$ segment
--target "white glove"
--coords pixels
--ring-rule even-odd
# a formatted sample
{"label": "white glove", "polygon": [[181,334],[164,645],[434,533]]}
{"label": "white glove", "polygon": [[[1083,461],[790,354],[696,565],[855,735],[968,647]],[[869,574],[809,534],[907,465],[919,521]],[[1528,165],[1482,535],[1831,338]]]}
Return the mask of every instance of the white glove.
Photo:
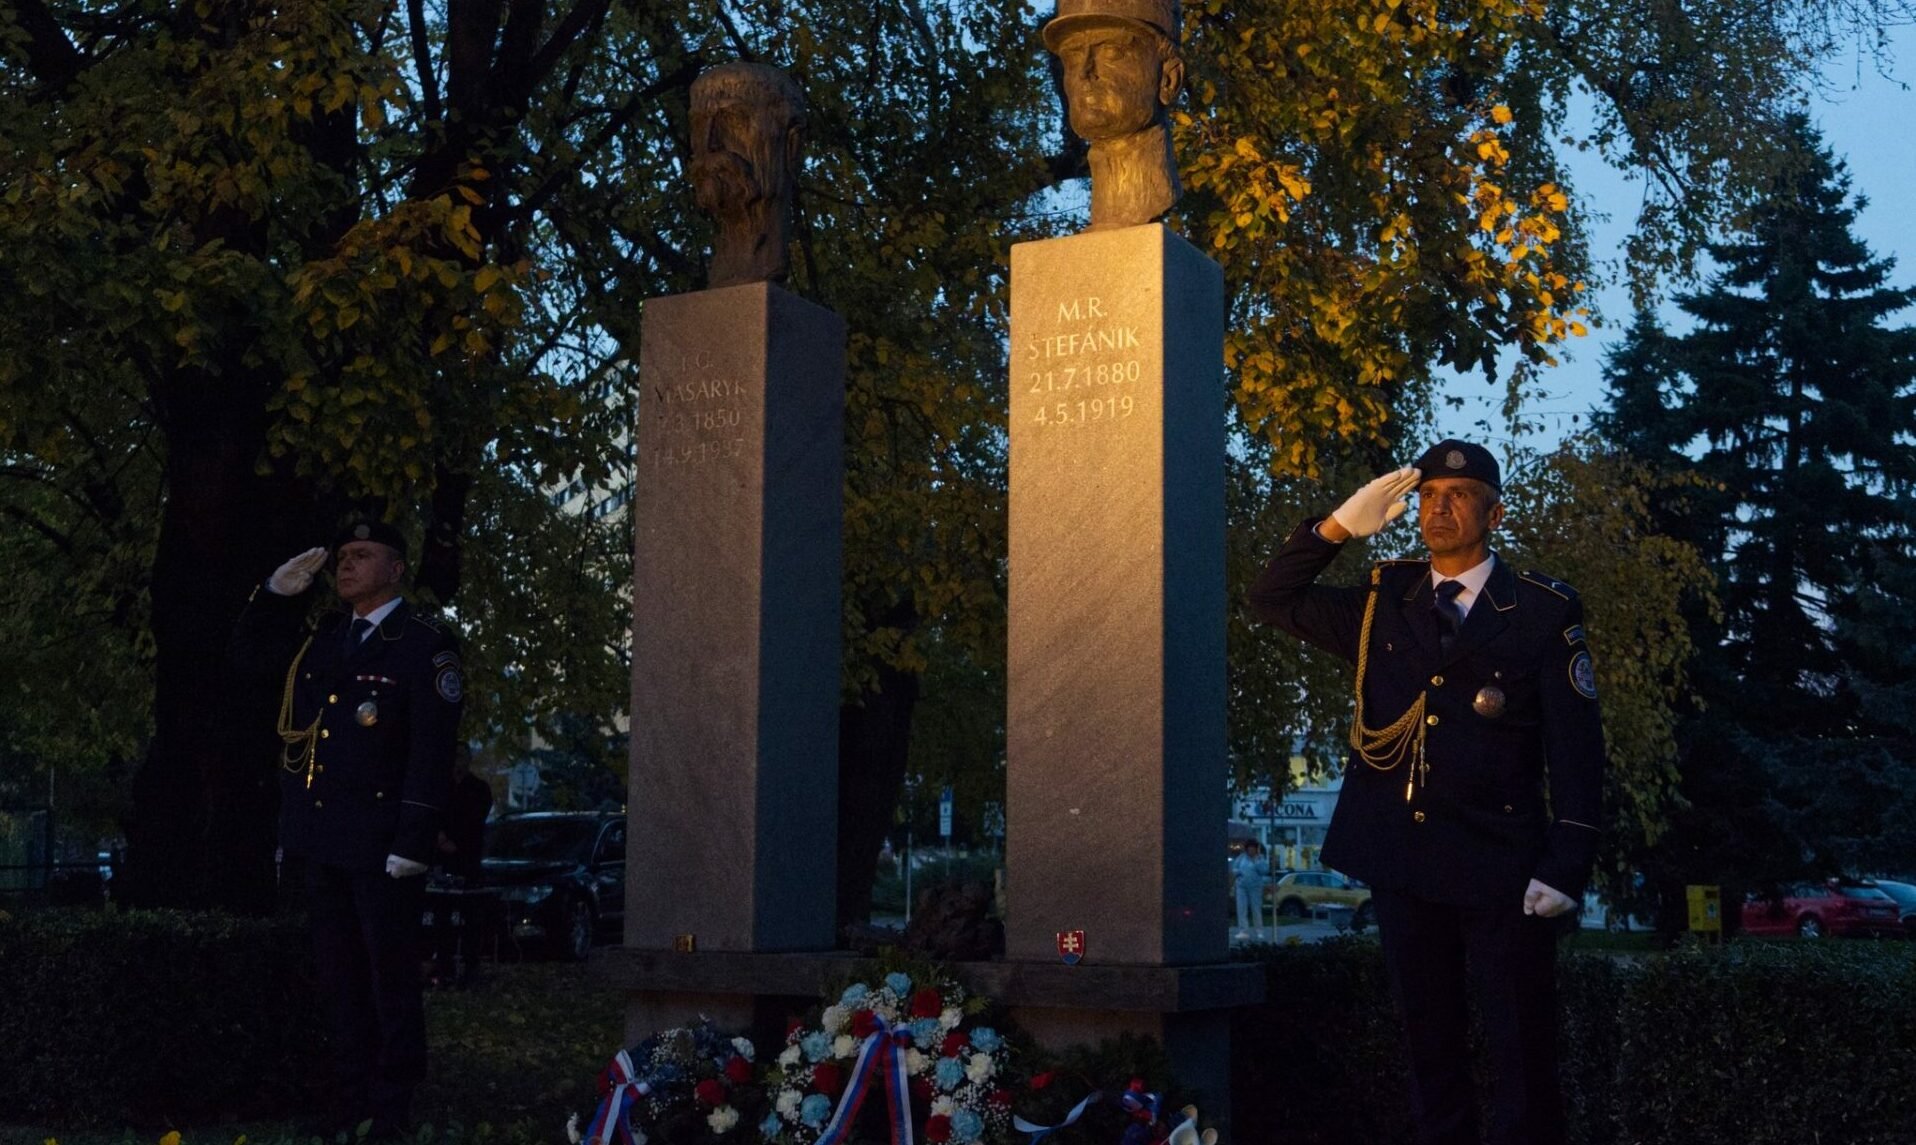
{"label": "white glove", "polygon": [[314,547],[292,558],[280,566],[268,579],[267,586],[272,593],[284,596],[294,596],[308,590],[316,574],[328,558],[328,550],[322,547]]}
{"label": "white glove", "polygon": [[1408,504],[1405,498],[1421,482],[1421,471],[1413,467],[1407,467],[1376,478],[1358,490],[1331,514],[1332,518],[1354,537],[1366,537],[1375,534],[1407,511]]}
{"label": "white glove", "polygon": [[386,873],[392,878],[403,878],[425,873],[428,869],[427,865],[390,853],[386,861]]}
{"label": "white glove", "polygon": [[1574,901],[1564,894],[1533,878],[1529,881],[1524,900],[1524,914],[1547,918],[1555,917],[1570,911],[1575,905]]}

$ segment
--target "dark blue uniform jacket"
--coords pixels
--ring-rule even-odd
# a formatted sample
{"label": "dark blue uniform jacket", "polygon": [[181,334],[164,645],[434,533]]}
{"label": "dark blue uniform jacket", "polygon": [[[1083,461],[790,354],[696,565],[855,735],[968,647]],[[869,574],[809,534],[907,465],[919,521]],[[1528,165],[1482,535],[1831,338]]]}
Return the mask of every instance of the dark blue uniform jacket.
{"label": "dark blue uniform jacket", "polygon": [[287,854],[365,874],[383,872],[389,853],[430,865],[447,798],[463,697],[463,674],[455,638],[441,622],[421,616],[403,601],[353,650],[345,648],[351,614],[334,610],[308,623],[309,594],[282,597],[261,587],[243,612],[234,635],[234,660],[245,671],[269,674],[282,685],[296,655],[290,726],[301,731],[317,723],[310,762],[301,744],[287,744],[280,758],[281,800],[280,842]]}
{"label": "dark blue uniform jacket", "polygon": [[[1409,759],[1381,771],[1352,751],[1322,857],[1325,865],[1382,888],[1414,894],[1430,901],[1468,906],[1519,905],[1531,877],[1580,900],[1596,850],[1605,754],[1590,655],[1584,638],[1582,606],[1574,590],[1548,576],[1514,572],[1499,559],[1447,654],[1442,652],[1427,560],[1382,562],[1364,685],[1365,724],[1386,728],[1423,697],[1426,770],[1413,785]],[[1314,582],[1342,548],[1316,535],[1317,518],[1300,526],[1258,577],[1247,595],[1252,615],[1356,664],[1369,585],[1330,588]],[[1502,693],[1502,709],[1472,703],[1486,687]]]}

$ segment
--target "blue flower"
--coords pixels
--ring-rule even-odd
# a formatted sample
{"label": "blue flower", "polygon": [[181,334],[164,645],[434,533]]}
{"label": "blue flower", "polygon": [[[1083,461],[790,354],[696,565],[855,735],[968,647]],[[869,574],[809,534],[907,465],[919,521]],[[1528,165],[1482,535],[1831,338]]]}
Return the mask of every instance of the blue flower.
{"label": "blue flower", "polygon": [[776,1139],[782,1131],[783,1126],[777,1112],[769,1113],[759,1127],[760,1135],[768,1140]]}
{"label": "blue flower", "polygon": [[940,1058],[935,1065],[935,1077],[938,1089],[949,1092],[965,1079],[965,1067],[958,1058]]}
{"label": "blue flower", "polygon": [[666,1062],[658,1065],[653,1072],[652,1080],[659,1083],[669,1083],[679,1080],[684,1076],[684,1072],[680,1066],[671,1062]]}
{"label": "blue flower", "polygon": [[916,1020],[910,1023],[910,1032],[917,1047],[922,1050],[930,1050],[941,1045],[944,1035],[943,1027],[937,1019],[926,1018]]}
{"label": "blue flower", "polygon": [[870,991],[867,985],[863,983],[854,983],[847,987],[841,996],[839,1004],[848,1008],[852,1007],[867,997]]}
{"label": "blue flower", "polygon": [[969,1036],[971,1044],[980,1051],[988,1053],[993,1052],[1002,1045],[1002,1037],[993,1029],[989,1027],[977,1027],[970,1032]]}
{"label": "blue flower", "polygon": [[984,1123],[979,1114],[968,1108],[961,1108],[953,1113],[951,1119],[952,1141],[959,1145],[964,1145],[977,1140],[983,1135]]}
{"label": "blue flower", "polygon": [[815,1031],[805,1035],[801,1040],[800,1046],[808,1062],[817,1062],[825,1060],[831,1055],[832,1040],[831,1036],[822,1031]]}
{"label": "blue flower", "polygon": [[911,980],[909,976],[901,972],[892,972],[885,977],[885,985],[895,994],[902,998],[908,997],[911,989]]}
{"label": "blue flower", "polygon": [[823,1094],[813,1094],[806,1097],[802,1103],[799,1112],[801,1121],[807,1126],[816,1129],[822,1127],[831,1114],[832,1108],[831,1100]]}

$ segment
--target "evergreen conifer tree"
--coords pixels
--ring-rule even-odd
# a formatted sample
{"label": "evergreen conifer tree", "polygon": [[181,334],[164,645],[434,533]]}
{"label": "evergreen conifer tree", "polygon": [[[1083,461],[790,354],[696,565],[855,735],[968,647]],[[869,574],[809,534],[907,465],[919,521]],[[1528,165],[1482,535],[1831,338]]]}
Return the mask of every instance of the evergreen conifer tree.
{"label": "evergreen conifer tree", "polygon": [[1916,472],[1916,330],[1891,325],[1916,292],[1891,285],[1894,260],[1875,257],[1851,229],[1862,201],[1805,116],[1791,124],[1799,152],[1736,234],[1710,249],[1718,270],[1703,290],[1677,299],[1694,328],[1675,336],[1641,313],[1608,364],[1609,402],[1595,420],[1607,441],[1669,472],[1690,471],[1695,479],[1670,486],[1656,515],[1662,528],[1699,546],[1716,567],[1721,616],[1697,611],[1695,681],[1702,704],[1681,730],[1684,808],[1649,867],[1668,908],[1684,882],[1721,882],[1728,901],[1742,889],[1816,871],[1893,868],[1907,832],[1896,821],[1916,742],[1916,712],[1901,673],[1912,665],[1883,628],[1916,629],[1910,496]]}

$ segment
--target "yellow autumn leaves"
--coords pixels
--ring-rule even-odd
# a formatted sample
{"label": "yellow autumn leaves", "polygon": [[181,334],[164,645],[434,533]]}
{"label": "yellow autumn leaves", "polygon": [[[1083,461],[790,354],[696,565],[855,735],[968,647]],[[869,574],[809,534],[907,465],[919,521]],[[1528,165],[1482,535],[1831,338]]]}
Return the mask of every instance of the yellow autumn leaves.
{"label": "yellow autumn leaves", "polygon": [[1581,285],[1560,265],[1570,203],[1534,123],[1500,94],[1500,79],[1514,63],[1524,21],[1541,13],[1529,0],[1479,0],[1440,7],[1434,0],[1377,0],[1356,6],[1295,5],[1278,0],[1211,1],[1188,9],[1185,49],[1192,79],[1188,101],[1174,116],[1193,237],[1221,262],[1238,292],[1225,351],[1244,425],[1272,445],[1279,471],[1314,476],[1329,456],[1394,436],[1393,419],[1427,399],[1433,365],[1481,369],[1507,355],[1550,363],[1550,346],[1585,332]]}

